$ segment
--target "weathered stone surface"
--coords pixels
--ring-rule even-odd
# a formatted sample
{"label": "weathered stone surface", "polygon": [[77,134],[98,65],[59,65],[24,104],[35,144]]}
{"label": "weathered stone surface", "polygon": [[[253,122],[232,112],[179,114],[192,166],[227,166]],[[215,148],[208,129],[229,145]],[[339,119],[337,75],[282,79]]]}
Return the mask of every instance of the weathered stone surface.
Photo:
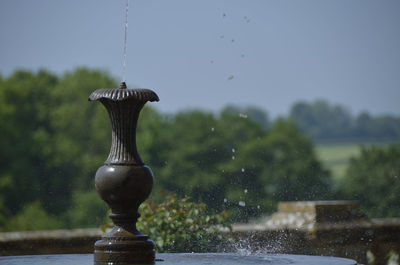
{"label": "weathered stone surface", "polygon": [[300,201],[296,202],[280,202],[278,205],[278,211],[271,216],[266,225],[268,226],[289,227],[312,227],[316,225],[330,223],[339,223],[355,221],[359,222],[363,220],[367,220],[365,216],[358,211],[358,203],[351,201]]}

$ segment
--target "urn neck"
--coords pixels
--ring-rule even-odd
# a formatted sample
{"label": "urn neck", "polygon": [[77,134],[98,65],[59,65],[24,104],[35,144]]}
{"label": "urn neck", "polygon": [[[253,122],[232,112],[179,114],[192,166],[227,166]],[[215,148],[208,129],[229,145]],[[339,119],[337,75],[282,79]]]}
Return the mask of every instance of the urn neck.
{"label": "urn neck", "polygon": [[134,98],[130,98],[120,101],[115,101],[104,98],[100,100],[107,110],[111,121],[112,131],[112,143],[110,153],[105,163],[109,165],[144,165],[144,164],[137,151],[136,138],[136,130],[139,114],[145,103],[145,102],[135,100]]}

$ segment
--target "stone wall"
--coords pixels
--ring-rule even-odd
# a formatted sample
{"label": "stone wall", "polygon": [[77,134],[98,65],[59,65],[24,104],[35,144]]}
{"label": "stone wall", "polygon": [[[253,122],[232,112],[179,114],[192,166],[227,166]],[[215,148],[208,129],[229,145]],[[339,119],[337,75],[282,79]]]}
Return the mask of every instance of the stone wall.
{"label": "stone wall", "polygon": [[19,255],[51,254],[83,254],[92,253],[94,242],[99,239],[104,233],[99,229],[77,229],[73,230],[63,230],[43,231],[21,232],[0,233],[0,256]]}
{"label": "stone wall", "polygon": [[[343,257],[355,259],[360,263],[366,264],[366,254],[369,250],[376,256],[375,265],[386,264],[387,255],[392,249],[400,253],[400,218],[394,219],[374,219],[370,220],[358,212],[358,206],[355,202],[337,201],[322,201],[318,202],[287,202],[279,204],[278,211],[269,218],[265,223],[253,224],[234,224],[231,236],[235,239],[233,244],[236,250],[245,254],[254,253],[278,253],[320,255]],[[0,255],[60,254],[76,254],[93,253],[93,243],[100,238],[103,233],[100,229],[78,229],[76,230],[67,230],[0,233]]]}
{"label": "stone wall", "polygon": [[246,242],[252,251],[279,253],[335,256],[355,259],[360,263],[367,264],[367,251],[373,252],[375,259],[375,265],[386,264],[387,256],[392,249],[400,254],[400,218],[390,219],[369,219],[359,212],[357,203],[346,201],[316,201],[312,202],[281,202],[278,206],[278,212],[274,213],[265,223],[252,225],[246,224],[233,226],[233,235],[237,240]]}

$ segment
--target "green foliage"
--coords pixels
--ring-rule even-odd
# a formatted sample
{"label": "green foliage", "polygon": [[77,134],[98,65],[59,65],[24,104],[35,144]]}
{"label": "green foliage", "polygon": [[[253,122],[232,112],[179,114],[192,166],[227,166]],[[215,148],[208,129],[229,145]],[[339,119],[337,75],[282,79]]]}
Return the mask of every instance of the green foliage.
{"label": "green foliage", "polygon": [[[199,203],[191,202],[188,197],[180,199],[175,194],[171,193],[165,197],[162,203],[158,204],[151,200],[145,201],[140,207],[141,216],[138,221],[137,226],[139,231],[149,236],[156,244],[157,252],[216,252],[225,246],[226,239],[222,230],[230,230],[230,226],[227,221],[227,213],[223,212],[216,214],[207,214],[205,203]],[[103,231],[108,227],[112,227],[111,219],[107,219],[107,223],[102,226]]]}
{"label": "green foliage", "polygon": [[102,201],[96,190],[85,192],[75,192],[72,197],[72,203],[65,216],[68,221],[68,225],[70,228],[77,227],[84,227],[91,228],[97,225],[104,223],[104,213],[107,211],[108,207],[104,201]]}
{"label": "green foliage", "polygon": [[55,215],[64,220],[66,210],[71,207],[72,199],[72,190],[76,193],[83,192],[93,187],[93,176],[96,169],[104,160],[109,149],[110,135],[109,123],[105,111],[97,104],[89,104],[86,99],[95,88],[104,87],[113,87],[116,82],[103,72],[81,68],[59,78],[46,71],[42,70],[35,74],[27,71],[17,71],[9,77],[0,81],[0,216],[0,223],[4,228],[7,221],[1,221],[9,219],[22,211],[24,206],[33,201],[39,201],[44,210],[51,215]]}
{"label": "green foliage", "polygon": [[314,153],[312,145],[308,138],[302,135],[292,123],[284,120],[278,120],[273,125],[271,129],[261,137],[252,139],[240,147],[236,153],[236,159],[231,162],[225,173],[225,177],[231,180],[227,189],[227,208],[232,210],[234,216],[239,220],[247,221],[248,217],[257,216],[263,213],[274,211],[277,201],[322,199],[327,197],[330,187],[330,176],[328,172],[323,170]]}
{"label": "green foliage", "polygon": [[141,207],[141,217],[138,223],[138,230],[146,234],[149,234],[151,238],[155,240],[159,252],[216,252],[224,241],[224,237],[220,229],[223,228],[228,228],[227,221],[227,214],[223,212],[219,214],[206,214],[206,205],[203,203],[198,203],[190,202],[188,198],[179,199],[173,194],[166,197],[164,202],[159,205],[149,202]]}
{"label": "green foliage", "polygon": [[282,120],[278,120],[268,129],[263,129],[259,123],[247,118],[246,114],[223,110],[218,118],[211,114],[195,111],[180,113],[170,119],[162,121],[163,125],[159,127],[163,133],[158,135],[154,143],[162,148],[150,147],[157,152],[148,154],[151,159],[149,163],[156,174],[157,187],[153,193],[156,198],[159,190],[163,188],[175,192],[181,196],[190,196],[195,200],[201,200],[206,203],[212,213],[226,208],[230,214],[230,218],[234,221],[246,221],[250,218],[274,211],[278,200],[291,200],[322,199],[327,197],[331,183],[329,173],[323,170],[314,153],[312,144],[292,123]]}
{"label": "green foliage", "polygon": [[[154,201],[161,201],[160,192],[165,189],[176,193],[182,197],[189,196],[195,201],[203,201],[209,213],[216,213],[226,209],[230,214],[232,220],[243,221],[273,211],[278,200],[324,199],[330,188],[329,174],[322,169],[315,156],[311,142],[290,122],[283,120],[269,122],[267,114],[257,108],[240,108],[230,106],[216,115],[202,111],[188,111],[166,116],[149,107],[143,110],[139,119],[137,141],[139,151],[143,159],[153,170],[156,182],[153,192]],[[87,98],[94,89],[114,86],[118,83],[102,71],[80,68],[57,77],[46,71],[37,72],[19,71],[8,77],[0,80],[0,224],[4,229],[9,219],[22,213],[25,205],[38,200],[47,216],[57,216],[59,221],[69,228],[96,226],[104,206],[94,191],[94,172],[105,160],[109,151],[111,139],[110,122],[102,104],[87,102]]]}
{"label": "green foliage", "polygon": [[[157,180],[160,186],[166,189],[177,193],[181,196],[190,196],[195,200],[202,200],[215,211],[220,211],[224,197],[225,187],[227,180],[223,173],[224,165],[230,161],[232,156],[232,150],[236,145],[235,141],[244,141],[253,135],[253,129],[260,131],[259,127],[254,123],[249,123],[248,120],[239,119],[235,117],[235,121],[230,124],[227,128],[222,120],[217,120],[213,115],[198,111],[178,113],[174,118],[164,123],[164,133],[161,137],[161,145],[163,149],[159,151],[161,160],[155,165],[162,165],[158,168],[154,168],[154,172],[158,172],[158,176]],[[241,139],[237,140],[232,138],[240,135]],[[251,125],[246,127],[247,124]]]}
{"label": "green foliage", "polygon": [[61,220],[55,216],[50,216],[43,208],[39,201],[35,201],[24,206],[22,210],[15,216],[8,220],[7,224],[4,230],[9,231],[18,231],[41,230],[45,230],[58,229],[63,228],[65,224]]}
{"label": "green foliage", "polygon": [[[53,75],[42,70],[35,75],[26,71],[18,71],[0,83],[0,159],[0,192],[4,205],[3,212],[9,216],[17,213],[26,204],[35,200],[45,201],[45,197],[50,199],[52,195],[46,196],[50,190],[56,191],[59,184],[58,180],[47,178],[53,170],[49,162],[52,158],[51,141],[48,137],[52,132],[49,116],[51,108],[50,91],[59,80]],[[53,198],[54,208],[61,207],[63,202]]]}
{"label": "green foliage", "polygon": [[[162,201],[161,191],[165,189],[176,193],[182,197],[188,196],[207,205],[207,213],[216,213],[226,209],[232,221],[246,221],[251,218],[274,211],[278,200],[301,200],[330,198],[332,184],[330,176],[317,160],[312,143],[297,128],[315,139],[327,139],[348,137],[400,139],[400,119],[392,116],[373,117],[366,113],[362,113],[354,119],[343,106],[333,106],[323,100],[312,103],[299,103],[293,106],[290,116],[294,123],[281,119],[270,121],[267,114],[260,108],[229,106],[216,115],[202,111],[188,111],[170,115],[163,115],[150,107],[145,107],[139,119],[137,141],[140,154],[155,174],[155,184],[152,197],[158,202]],[[97,88],[115,87],[118,82],[102,71],[79,68],[58,77],[44,69],[35,73],[28,71],[17,71],[8,77],[0,76],[0,229],[23,229],[23,218],[34,218],[37,223],[48,224],[48,228],[63,225],[68,228],[97,226],[105,207],[94,190],[94,173],[107,157],[111,140],[110,125],[106,111],[101,104],[86,102],[90,93]],[[389,216],[398,215],[394,207],[387,206],[396,204],[397,196],[398,156],[397,151],[374,151],[372,156],[367,149],[359,158],[354,159],[343,184],[343,195],[337,197],[359,199],[363,208],[373,216]],[[378,187],[383,187],[379,192],[370,193]],[[34,217],[31,209],[36,209],[38,214]]]}
{"label": "green foliage", "polygon": [[384,147],[376,147],[362,148],[361,153],[358,157],[351,159],[349,167],[344,178],[341,186],[342,196],[348,199],[358,200],[363,211],[371,217],[394,216],[400,216],[400,210],[399,206],[400,198],[400,144]]}
{"label": "green foliage", "polygon": [[51,113],[51,123],[54,130],[53,138],[54,142],[53,146],[55,150],[54,159],[54,163],[57,168],[61,169],[62,175],[58,177],[78,175],[81,176],[71,179],[73,187],[83,190],[87,190],[93,188],[93,177],[99,165],[103,163],[108,154],[111,140],[111,128],[107,113],[103,106],[92,102],[88,102],[88,97],[96,88],[102,88],[115,87],[116,81],[111,79],[105,72],[89,70],[84,68],[80,68],[70,73],[66,73],[52,91],[52,99],[55,105]]}
{"label": "green foliage", "polygon": [[310,104],[302,102],[300,102],[293,105],[290,112],[290,117],[301,129],[305,133],[314,139],[319,139],[323,138],[328,139],[334,139],[348,137],[350,133],[352,122],[350,112],[342,106],[338,105],[331,106],[328,102],[322,100],[318,100]]}

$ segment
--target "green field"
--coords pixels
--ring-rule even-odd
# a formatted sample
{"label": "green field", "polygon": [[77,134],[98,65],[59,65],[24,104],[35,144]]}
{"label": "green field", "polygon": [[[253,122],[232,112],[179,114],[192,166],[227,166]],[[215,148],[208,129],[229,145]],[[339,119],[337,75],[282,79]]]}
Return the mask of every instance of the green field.
{"label": "green field", "polygon": [[362,146],[385,146],[391,143],[385,142],[376,142],[354,143],[348,142],[346,143],[319,143],[315,144],[316,153],[319,159],[327,169],[331,170],[332,176],[336,179],[341,179],[345,174],[350,158],[358,156],[360,152]]}
{"label": "green field", "polygon": [[352,143],[340,143],[336,144],[316,144],[316,152],[319,159],[327,169],[331,170],[333,177],[338,179],[343,177],[345,173],[348,163],[351,157],[354,157],[358,155],[360,151],[360,145]]}

